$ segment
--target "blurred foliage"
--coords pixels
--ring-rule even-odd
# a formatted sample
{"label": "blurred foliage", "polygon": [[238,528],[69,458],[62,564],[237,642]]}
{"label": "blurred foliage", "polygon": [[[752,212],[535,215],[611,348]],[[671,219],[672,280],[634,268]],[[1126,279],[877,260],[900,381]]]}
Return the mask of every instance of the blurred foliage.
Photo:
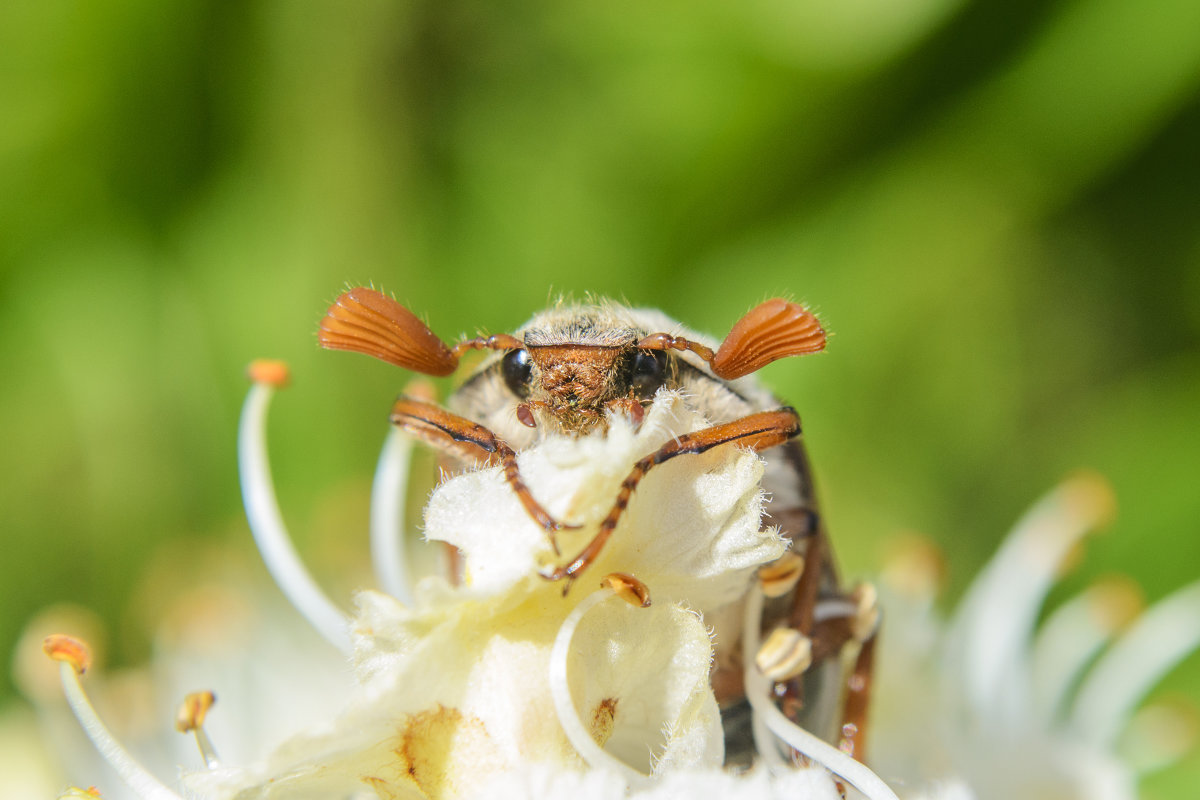
{"label": "blurred foliage", "polygon": [[[365,509],[336,506],[368,481],[391,397],[408,377],[387,366],[315,348],[314,325],[343,284],[375,282],[427,317],[442,336],[511,329],[558,292],[609,294],[661,308],[694,327],[721,333],[754,302],[782,292],[813,304],[835,334],[828,354],[769,367],[765,378],[801,410],[843,564],[856,575],[877,566],[885,543],[900,530],[919,529],[944,545],[956,594],[1026,505],[1069,470],[1086,464],[1113,479],[1123,510],[1115,529],[1090,547],[1069,587],[1111,570],[1132,574],[1154,600],[1200,573],[1200,345],[1200,4],[1187,0],[961,3],[950,0],[765,0],[655,3],[389,2],[9,1],[0,6],[0,349],[4,370],[0,652],[8,652],[24,620],[49,602],[71,599],[99,610],[112,625],[116,660],[145,658],[149,638],[134,590],[157,550],[179,540],[245,541],[232,451],[245,362],[262,355],[290,360],[296,385],[278,401],[272,436],[282,505],[323,580],[338,586],[339,548],[361,554]],[[1200,759],[1148,780],[1148,797],[1179,796],[1200,781]],[[1196,702],[1200,668],[1194,656],[1165,687]]]}

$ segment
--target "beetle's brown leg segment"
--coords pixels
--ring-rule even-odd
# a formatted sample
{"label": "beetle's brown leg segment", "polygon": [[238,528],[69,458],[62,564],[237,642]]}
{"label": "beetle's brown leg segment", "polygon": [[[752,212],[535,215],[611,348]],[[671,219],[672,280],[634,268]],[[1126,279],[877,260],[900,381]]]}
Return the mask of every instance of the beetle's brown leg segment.
{"label": "beetle's brown leg segment", "polygon": [[453,454],[463,460],[486,464],[497,463],[497,438],[488,428],[451,413],[430,402],[402,395],[394,403],[390,417],[391,423],[401,428],[442,452]]}
{"label": "beetle's brown leg segment", "polygon": [[594,561],[613,532],[637,485],[652,467],[680,455],[702,453],[720,445],[736,444],[758,451],[781,444],[800,432],[800,421],[794,409],[784,408],[779,410],[755,413],[741,419],[680,436],[637,462],[624,481],[609,513],[601,523],[598,531],[587,545],[569,564],[541,572],[542,576],[550,580],[573,579]]}
{"label": "beetle's brown leg segment", "polygon": [[498,454],[502,464],[505,478],[531,518],[545,530],[555,555],[561,555],[554,532],[563,529],[574,529],[580,526],[561,523],[554,519],[536,500],[521,477],[515,453],[510,446],[498,440]]}
{"label": "beetle's brown leg segment", "polygon": [[838,748],[862,762],[866,762],[866,736],[867,718],[873,673],[874,653],[878,632],[873,632],[862,643],[857,656],[853,671],[848,680],[843,713],[843,721]]}
{"label": "beetle's brown leg segment", "polygon": [[[814,512],[810,512],[811,516],[804,553],[805,557],[804,566],[794,592],[787,624],[814,640],[813,662],[818,663],[825,658],[838,653],[849,636],[844,626],[836,626],[841,629],[835,634],[826,623],[819,635],[814,620],[816,607],[830,556],[823,529]],[[797,721],[804,704],[804,675],[786,681],[782,687],[780,708],[792,721]]]}
{"label": "beetle's brown leg segment", "polygon": [[395,401],[390,418],[391,422],[435,447],[481,463],[500,464],[504,469],[505,478],[530,516],[548,533],[557,554],[558,550],[553,534],[557,530],[576,527],[559,523],[537,502],[521,478],[515,452],[486,427],[449,412],[434,404],[402,396]]}
{"label": "beetle's brown leg segment", "polygon": [[815,609],[823,578],[825,562],[829,557],[826,541],[820,524],[815,519],[804,551],[805,561],[796,589],[789,624],[806,635],[811,636],[813,629]]}

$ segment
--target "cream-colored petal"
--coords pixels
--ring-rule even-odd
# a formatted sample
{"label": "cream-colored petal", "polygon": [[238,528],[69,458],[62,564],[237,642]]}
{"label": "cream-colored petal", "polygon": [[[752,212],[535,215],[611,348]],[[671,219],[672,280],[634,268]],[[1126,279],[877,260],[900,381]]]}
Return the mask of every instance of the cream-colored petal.
{"label": "cream-colored petal", "polygon": [[[683,601],[702,611],[718,608],[742,595],[752,569],[781,555],[785,544],[772,530],[761,531],[763,462],[760,456],[732,446],[723,446],[702,454],[684,454],[651,470],[638,485],[607,546],[588,571],[598,577],[611,571],[628,572],[652,583],[657,597]],[[621,484],[636,462],[679,434],[705,424],[675,395],[659,397],[636,434],[627,421],[615,417],[608,431],[579,439],[550,438],[519,455],[523,479],[536,499],[561,521],[582,525],[579,531],[561,531],[556,535],[565,561],[588,542],[617,499]],[[452,543],[464,553],[468,585],[483,594],[502,592],[549,562],[555,561],[547,535],[528,515],[497,467],[457,476],[436,490],[426,511],[427,537]]]}
{"label": "cream-colored petal", "polygon": [[648,774],[660,759],[674,766],[720,765],[723,755],[723,737],[718,710],[709,683],[712,646],[703,622],[695,613],[676,605],[656,605],[644,610],[616,600],[601,604],[584,617],[575,634],[568,663],[568,677],[572,698],[583,722],[608,752],[640,772]]}

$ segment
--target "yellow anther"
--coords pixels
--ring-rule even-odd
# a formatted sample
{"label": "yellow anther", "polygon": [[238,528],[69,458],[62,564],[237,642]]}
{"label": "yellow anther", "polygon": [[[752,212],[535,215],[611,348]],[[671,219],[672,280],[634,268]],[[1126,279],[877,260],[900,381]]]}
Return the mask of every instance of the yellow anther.
{"label": "yellow anther", "polygon": [[649,607],[651,602],[649,589],[642,581],[628,574],[614,572],[605,577],[600,586],[610,588],[619,597],[635,607]]}
{"label": "yellow anther", "polygon": [[286,363],[280,360],[258,359],[249,364],[247,368],[247,375],[254,383],[267,385],[277,388],[284,388],[290,381],[290,370]]}
{"label": "yellow anther", "polygon": [[788,594],[796,585],[803,571],[804,565],[804,558],[795,552],[787,551],[775,561],[760,567],[758,574],[762,587],[763,594],[769,598],[777,598]]}
{"label": "yellow anther", "polygon": [[47,637],[43,642],[43,650],[52,660],[69,663],[78,674],[83,674],[91,666],[91,652],[85,643],[73,637],[61,634],[55,634]]}
{"label": "yellow anther", "polygon": [[786,681],[801,674],[812,664],[812,641],[799,631],[791,628],[781,627],[773,630],[756,654],[755,661],[758,668],[766,677],[776,682]]}
{"label": "yellow anther", "polygon": [[177,711],[175,726],[178,731],[184,733],[202,727],[207,713],[215,701],[215,694],[210,691],[188,693]]}
{"label": "yellow anther", "polygon": [[1090,607],[1097,620],[1104,629],[1116,632],[1124,629],[1141,614],[1146,605],[1139,585],[1129,577],[1117,575],[1102,579],[1090,591]]}
{"label": "yellow anther", "polygon": [[1117,513],[1117,506],[1115,494],[1110,482],[1099,473],[1088,471],[1082,471],[1070,476],[1059,485],[1056,492],[1067,513],[1079,520],[1082,525],[1091,531],[1106,527],[1111,524]]}
{"label": "yellow anther", "polygon": [[882,580],[892,589],[910,597],[922,598],[935,596],[943,583],[946,571],[945,559],[941,550],[927,538],[916,534],[909,534],[900,538],[890,549],[891,553],[887,559],[882,574]]}

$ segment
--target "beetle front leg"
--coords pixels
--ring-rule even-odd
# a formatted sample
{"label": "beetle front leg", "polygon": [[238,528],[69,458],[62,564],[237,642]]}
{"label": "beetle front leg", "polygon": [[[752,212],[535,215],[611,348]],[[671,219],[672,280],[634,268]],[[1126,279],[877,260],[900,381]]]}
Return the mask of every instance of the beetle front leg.
{"label": "beetle front leg", "polygon": [[800,419],[792,408],[785,408],[774,411],[759,412],[729,423],[721,424],[683,435],[665,444],[656,451],[636,462],[624,481],[611,509],[600,525],[599,530],[578,555],[567,564],[540,572],[548,580],[566,580],[572,581],[596,559],[613,532],[639,482],[651,468],[681,455],[702,453],[720,445],[736,444],[758,451],[779,445],[800,433]]}
{"label": "beetle front leg", "polygon": [[435,404],[402,395],[394,403],[390,417],[391,422],[441,451],[450,453],[465,460],[502,466],[506,480],[531,518],[546,531],[555,553],[559,553],[555,535],[558,530],[576,528],[554,519],[534,497],[521,477],[515,451],[486,427],[450,412]]}

